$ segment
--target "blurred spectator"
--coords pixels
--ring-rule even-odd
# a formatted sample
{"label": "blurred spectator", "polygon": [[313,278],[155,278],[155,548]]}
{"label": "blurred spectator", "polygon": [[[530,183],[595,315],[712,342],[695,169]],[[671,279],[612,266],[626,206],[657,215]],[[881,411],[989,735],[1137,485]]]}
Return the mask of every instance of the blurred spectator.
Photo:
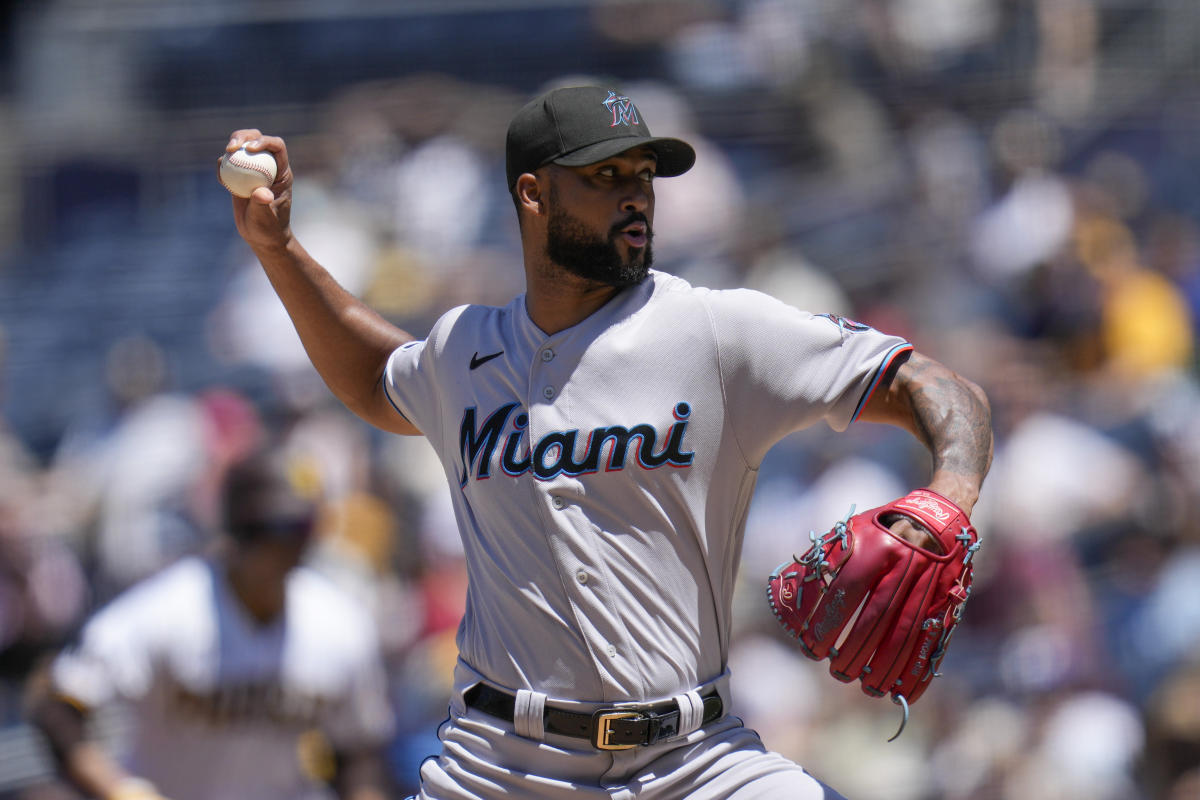
{"label": "blurred spectator", "polygon": [[978,220],[971,244],[971,254],[986,278],[1002,282],[1017,277],[1051,257],[1069,241],[1074,214],[1070,189],[1061,176],[1053,172],[1062,145],[1058,132],[1050,122],[1034,112],[1019,110],[1007,113],[997,125],[993,136],[992,147],[1001,166],[1009,173],[1010,183],[1006,192]]}
{"label": "blurred spectator", "polygon": [[46,649],[57,646],[69,633],[86,607],[89,591],[85,576],[73,552],[58,538],[47,534],[26,511],[35,502],[22,507],[5,498],[0,500],[0,724],[12,724],[19,716],[19,687]]}
{"label": "blurred spectator", "polygon": [[1039,0],[1035,5],[1039,35],[1039,48],[1032,76],[1033,92],[1040,108],[1062,120],[1071,120],[1086,116],[1095,100],[1097,73],[1097,50],[1100,28],[1096,4],[1091,0]]}
{"label": "blurred spectator", "polygon": [[1081,261],[1097,278],[1104,290],[1102,333],[1107,365],[1118,379],[1145,378],[1190,366],[1193,358],[1192,323],[1186,304],[1178,288],[1160,273],[1144,267],[1132,231],[1115,219],[1101,216],[1091,216],[1080,220],[1076,232],[1076,247]]}
{"label": "blurred spectator", "polygon": [[1011,773],[1004,777],[1001,797],[1037,800],[1064,800],[1068,798],[1087,797],[1102,800],[1135,800],[1140,796],[1133,780],[1134,768],[1143,750],[1145,737],[1141,720],[1130,704],[1110,695],[1088,692],[1063,698],[1048,709],[1026,755]]}
{"label": "blurred spectator", "polygon": [[1154,216],[1147,235],[1146,258],[1148,267],[1170,278],[1178,287],[1186,301],[1193,328],[1193,342],[1200,333],[1200,233],[1195,222],[1186,217],[1170,213],[1160,212]]}
{"label": "blurred spectator", "polygon": [[107,352],[106,372],[112,405],[112,417],[82,424],[66,433],[52,461],[54,498],[62,507],[58,511],[67,525],[95,526],[94,541],[76,544],[94,553],[101,595],[105,596],[153,573],[183,554],[196,550],[201,539],[191,515],[191,489],[208,468],[210,419],[199,396],[167,391],[166,359],[159,345],[146,337],[138,336],[116,341]]}
{"label": "blurred spectator", "polygon": [[1145,769],[1147,790],[1154,796],[1161,796],[1170,800],[1192,797],[1198,784],[1197,764],[1200,764],[1200,667],[1193,656],[1155,692],[1148,714],[1147,764]]}

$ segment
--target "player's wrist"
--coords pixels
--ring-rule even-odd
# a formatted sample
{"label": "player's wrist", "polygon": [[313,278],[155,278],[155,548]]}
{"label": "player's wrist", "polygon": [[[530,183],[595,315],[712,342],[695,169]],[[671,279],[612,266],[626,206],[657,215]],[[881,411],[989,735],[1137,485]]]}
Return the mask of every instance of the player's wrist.
{"label": "player's wrist", "polygon": [[272,231],[270,235],[248,238],[247,242],[262,263],[279,263],[296,262],[304,252],[298,241],[289,227],[278,231]]}
{"label": "player's wrist", "polygon": [[926,488],[942,496],[959,507],[969,518],[979,498],[980,486],[976,481],[960,475],[942,472],[936,474]]}

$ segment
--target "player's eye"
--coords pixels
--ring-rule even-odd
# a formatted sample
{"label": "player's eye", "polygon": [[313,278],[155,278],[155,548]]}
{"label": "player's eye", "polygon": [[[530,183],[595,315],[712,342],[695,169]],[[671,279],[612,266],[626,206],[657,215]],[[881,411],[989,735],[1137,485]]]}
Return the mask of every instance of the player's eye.
{"label": "player's eye", "polygon": [[601,167],[597,170],[597,174],[604,177],[614,177],[616,173],[616,167],[611,165],[608,165]]}
{"label": "player's eye", "polygon": [[645,181],[650,182],[655,178],[656,174],[654,170],[650,169],[646,169],[639,173],[639,178]]}

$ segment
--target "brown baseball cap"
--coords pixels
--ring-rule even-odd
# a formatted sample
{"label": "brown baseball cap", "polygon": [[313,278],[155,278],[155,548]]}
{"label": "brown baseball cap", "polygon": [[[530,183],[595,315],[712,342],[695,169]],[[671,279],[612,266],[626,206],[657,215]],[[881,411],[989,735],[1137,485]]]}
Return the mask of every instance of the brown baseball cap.
{"label": "brown baseball cap", "polygon": [[225,529],[235,540],[246,542],[260,541],[266,539],[298,541],[306,539],[312,534],[318,509],[316,499],[308,495],[295,473],[299,471],[280,454],[263,450],[253,453],[232,465],[223,479],[221,490]]}
{"label": "brown baseball cap", "polygon": [[550,163],[568,166],[581,166],[595,163],[635,147],[647,146],[653,149],[658,159],[656,175],[662,177],[677,176],[689,170],[695,162],[695,151],[688,143],[676,138],[652,136],[640,112],[629,98],[612,89],[594,86],[556,88],[539,96],[524,106],[510,122],[506,142],[506,170],[509,189],[513,187],[520,175]]}

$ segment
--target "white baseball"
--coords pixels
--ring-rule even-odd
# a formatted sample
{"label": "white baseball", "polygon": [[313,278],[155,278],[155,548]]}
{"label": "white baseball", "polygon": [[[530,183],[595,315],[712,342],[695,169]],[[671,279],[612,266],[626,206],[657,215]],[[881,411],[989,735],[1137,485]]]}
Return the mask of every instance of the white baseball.
{"label": "white baseball", "polygon": [[257,187],[270,187],[275,182],[277,167],[275,159],[271,151],[249,152],[242,148],[231,153],[227,152],[222,156],[219,166],[219,180],[234,196],[248,198]]}

